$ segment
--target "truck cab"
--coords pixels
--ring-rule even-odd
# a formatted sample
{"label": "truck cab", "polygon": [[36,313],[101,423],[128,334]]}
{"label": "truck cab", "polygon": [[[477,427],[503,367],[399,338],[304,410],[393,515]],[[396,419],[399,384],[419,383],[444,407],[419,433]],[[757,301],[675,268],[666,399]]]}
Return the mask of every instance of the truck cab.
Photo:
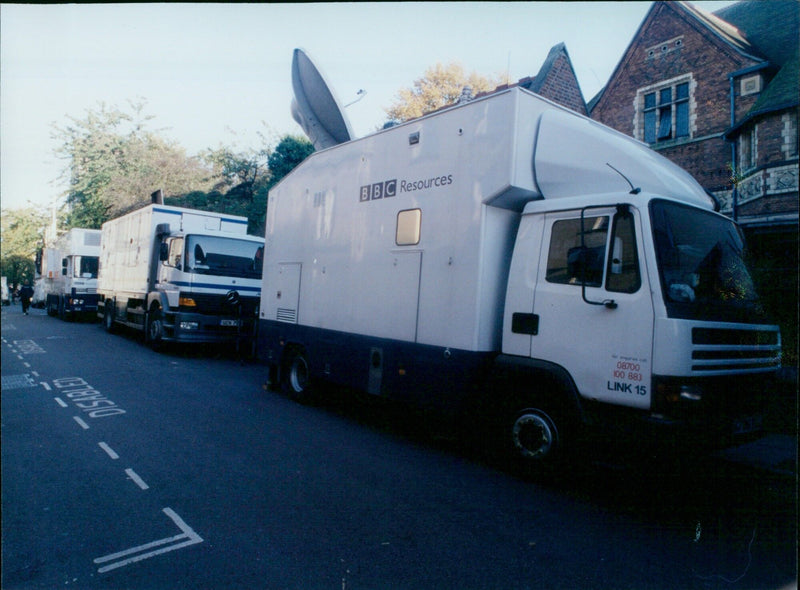
{"label": "truck cab", "polygon": [[[534,363],[569,376],[564,387],[572,415],[584,423],[620,423],[619,416],[632,418],[628,430],[646,422],[654,434],[662,430],[698,441],[702,438],[722,445],[759,429],[764,397],[757,393],[780,366],[780,332],[766,317],[745,262],[746,254],[742,232],[729,218],[682,201],[639,192],[581,197],[580,203],[535,201],[524,208],[512,261],[505,308],[502,364],[517,367]],[[534,457],[545,446],[558,444],[559,412],[550,399],[531,411],[519,410],[511,426],[513,443]],[[613,407],[616,419],[607,418]]]}

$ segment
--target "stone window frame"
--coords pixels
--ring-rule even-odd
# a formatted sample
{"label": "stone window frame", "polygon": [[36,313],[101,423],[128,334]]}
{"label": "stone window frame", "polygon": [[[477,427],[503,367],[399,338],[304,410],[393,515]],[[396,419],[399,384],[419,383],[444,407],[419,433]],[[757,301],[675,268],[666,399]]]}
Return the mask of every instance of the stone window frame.
{"label": "stone window frame", "polygon": [[[696,108],[695,91],[697,86],[692,72],[637,89],[634,108],[633,134],[635,138],[652,146],[685,141],[692,139],[696,132]],[[659,138],[659,129],[661,118],[661,112],[664,108],[660,100],[661,96],[661,90],[671,89],[671,99],[668,103],[670,110],[670,132],[669,137]],[[688,104],[687,123],[687,134],[675,137],[675,132],[677,125],[677,104]],[[645,113],[656,111],[655,141],[648,142],[645,137]],[[688,84],[688,97],[677,98],[677,87],[683,84]],[[645,102],[648,95],[656,95],[656,106],[646,106]]]}

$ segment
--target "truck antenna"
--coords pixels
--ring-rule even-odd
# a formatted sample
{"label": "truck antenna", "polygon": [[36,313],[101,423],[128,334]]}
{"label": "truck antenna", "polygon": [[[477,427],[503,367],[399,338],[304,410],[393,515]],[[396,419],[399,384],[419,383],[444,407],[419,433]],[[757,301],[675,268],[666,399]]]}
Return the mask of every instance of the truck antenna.
{"label": "truck antenna", "polygon": [[633,195],[641,193],[641,188],[637,187],[634,187],[633,183],[619,170],[607,162],[606,165],[616,172],[628,183],[631,188],[629,194],[633,194]]}

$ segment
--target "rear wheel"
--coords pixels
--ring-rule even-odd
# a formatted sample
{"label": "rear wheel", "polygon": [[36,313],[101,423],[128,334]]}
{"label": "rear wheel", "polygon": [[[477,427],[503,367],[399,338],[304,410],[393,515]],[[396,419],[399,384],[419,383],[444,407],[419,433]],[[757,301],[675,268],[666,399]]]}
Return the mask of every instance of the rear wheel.
{"label": "rear wheel", "polygon": [[293,349],[286,352],[286,358],[282,366],[281,375],[281,389],[286,395],[295,400],[301,402],[307,402],[311,399],[310,388],[310,372],[305,352],[301,349]]}
{"label": "rear wheel", "polygon": [[159,350],[163,344],[163,336],[164,328],[162,312],[160,308],[156,306],[153,306],[147,315],[145,334],[147,344],[154,350]]}

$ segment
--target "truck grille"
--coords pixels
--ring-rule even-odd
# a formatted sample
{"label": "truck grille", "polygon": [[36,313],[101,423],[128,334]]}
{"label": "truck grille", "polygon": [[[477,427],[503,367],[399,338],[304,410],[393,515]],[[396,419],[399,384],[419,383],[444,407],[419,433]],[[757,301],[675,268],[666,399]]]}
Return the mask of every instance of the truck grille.
{"label": "truck grille", "polygon": [[[211,315],[232,315],[237,311],[229,305],[225,303],[225,295],[215,294],[186,293],[181,292],[180,297],[193,299],[197,306],[182,308],[188,311]],[[254,316],[259,303],[259,298],[241,296],[240,299],[242,310],[242,316],[247,317]]]}
{"label": "truck grille", "polygon": [[777,329],[769,330],[759,329],[692,328],[692,371],[706,373],[716,373],[751,372],[759,370],[771,370],[780,367],[781,355],[780,335]]}

